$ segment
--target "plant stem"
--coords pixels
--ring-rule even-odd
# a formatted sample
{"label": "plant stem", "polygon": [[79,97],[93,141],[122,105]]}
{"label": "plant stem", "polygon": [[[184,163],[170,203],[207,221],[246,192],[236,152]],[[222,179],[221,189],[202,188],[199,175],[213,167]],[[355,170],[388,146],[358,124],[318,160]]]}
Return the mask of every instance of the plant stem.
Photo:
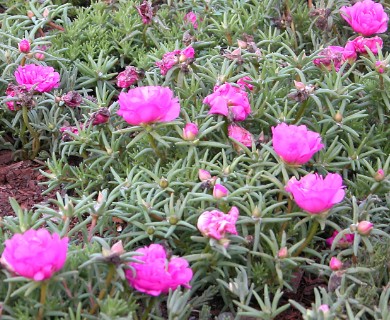
{"label": "plant stem", "polygon": [[28,114],[28,110],[27,106],[23,106],[22,108],[22,112],[23,120],[24,123],[31,135],[33,139],[32,146],[32,154],[30,158],[32,160],[35,158],[38,153],[40,148],[40,144],[39,133],[36,131],[34,129],[29,122]]}
{"label": "plant stem", "polygon": [[92,219],[91,224],[89,229],[88,238],[88,242],[91,242],[91,239],[93,235],[93,231],[96,226],[98,218],[98,215],[92,214]]}
{"label": "plant stem", "polygon": [[48,283],[46,281],[42,281],[41,284],[40,299],[40,303],[41,305],[38,312],[38,316],[37,318],[38,320],[42,320],[43,319],[44,311],[44,306],[46,301],[47,291],[47,287]]}
{"label": "plant stem", "polygon": [[314,220],[311,226],[309,233],[306,238],[305,240],[295,252],[294,251],[293,257],[296,257],[300,255],[301,253],[307,246],[312,240],[317,231],[319,224],[318,220]]}
{"label": "plant stem", "polygon": [[141,320],[147,320],[149,316],[149,315],[153,309],[153,308],[155,304],[156,300],[153,296],[152,299],[151,297],[146,308],[143,312],[143,316],[142,316]]}
{"label": "plant stem", "polygon": [[[100,301],[106,296],[108,287],[112,281],[113,277],[115,273],[115,265],[111,263],[109,266],[109,270],[105,281],[105,285],[103,289],[101,290],[97,299],[99,301]],[[90,314],[94,314],[97,310],[99,305],[98,303],[95,303],[90,311]]]}
{"label": "plant stem", "polygon": [[163,155],[158,149],[157,144],[155,139],[149,131],[147,135],[149,143],[152,148],[158,157],[163,161],[165,160],[165,159]]}
{"label": "plant stem", "polygon": [[291,123],[295,124],[301,119],[308,105],[308,100],[304,100],[306,101],[303,101],[301,105],[293,122]]}

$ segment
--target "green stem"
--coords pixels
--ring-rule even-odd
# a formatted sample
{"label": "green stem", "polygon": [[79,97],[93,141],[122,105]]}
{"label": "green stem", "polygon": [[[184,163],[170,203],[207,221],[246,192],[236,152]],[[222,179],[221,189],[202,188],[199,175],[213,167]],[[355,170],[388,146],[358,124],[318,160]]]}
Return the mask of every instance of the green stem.
{"label": "green stem", "polygon": [[318,220],[314,220],[309,231],[309,233],[306,238],[304,242],[300,245],[298,249],[294,252],[293,257],[296,257],[300,255],[301,253],[307,246],[312,240],[317,231],[319,224]]}
{"label": "green stem", "polygon": [[42,281],[44,282],[41,282],[40,302],[41,305],[39,309],[38,314],[37,320],[41,320],[43,319],[45,302],[46,302],[47,290],[48,283],[46,281]]}
{"label": "green stem", "polygon": [[152,148],[158,157],[163,161],[164,161],[164,157],[162,153],[158,150],[158,147],[155,139],[149,131],[147,135],[149,143]]}
{"label": "green stem", "polygon": [[[109,266],[109,270],[105,281],[105,285],[103,289],[101,290],[97,299],[99,301],[104,300],[102,299],[106,296],[108,287],[109,287],[115,274],[115,265],[111,263]],[[96,310],[97,311],[99,304],[97,303],[96,302],[90,311],[90,314],[95,314]]]}
{"label": "green stem", "polygon": [[[32,146],[32,154],[30,159],[32,160],[35,158],[39,151],[40,147],[40,142],[39,133],[35,130],[34,129],[29,122],[28,114],[28,110],[27,106],[23,106],[22,108],[22,112],[23,120],[25,127],[27,128],[31,135],[33,139]],[[23,134],[24,136],[24,131]]]}
{"label": "green stem", "polygon": [[291,123],[296,124],[302,117],[302,116],[304,113],[308,105],[308,100],[304,100],[306,101],[303,101],[301,105],[293,122]]}
{"label": "green stem", "polygon": [[146,308],[143,312],[143,314],[141,320],[147,320],[149,317],[149,315],[153,309],[154,306],[156,301],[156,298],[152,297],[152,299],[151,297]]}

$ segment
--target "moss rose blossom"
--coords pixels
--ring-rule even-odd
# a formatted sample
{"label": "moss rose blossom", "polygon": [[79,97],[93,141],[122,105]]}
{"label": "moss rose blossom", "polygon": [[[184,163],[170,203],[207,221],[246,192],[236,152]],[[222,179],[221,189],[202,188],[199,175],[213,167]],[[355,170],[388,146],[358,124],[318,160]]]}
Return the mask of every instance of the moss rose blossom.
{"label": "moss rose blossom", "polygon": [[139,291],[156,297],[162,293],[167,293],[170,289],[174,290],[181,285],[187,288],[190,288],[189,282],[192,280],[193,273],[186,259],[178,257],[173,257],[168,260],[165,248],[158,244],[151,244],[150,246],[139,249],[135,251],[144,255],[140,256],[136,256],[137,259],[144,263],[131,262],[129,265],[135,269],[135,275],[131,269],[125,270],[126,278],[130,285]]}
{"label": "moss rose blossom", "polygon": [[342,184],[342,177],[338,174],[329,173],[325,178],[317,174],[310,173],[298,180],[293,176],[289,181],[284,189],[292,194],[297,205],[302,209],[311,214],[318,214],[326,212],[336,204],[340,202],[344,199],[345,193],[344,187]]}
{"label": "moss rose blossom", "polygon": [[53,67],[30,64],[23,66],[19,66],[15,72],[15,76],[16,80],[19,85],[24,85],[28,90],[33,89],[40,92],[49,92],[54,88],[58,88],[60,79],[59,73],[55,71]]}
{"label": "moss rose blossom", "polygon": [[54,273],[62,268],[66,260],[68,245],[68,238],[61,238],[57,233],[51,234],[45,229],[41,229],[35,230],[31,229],[22,234],[16,234],[10,239],[5,241],[5,248],[0,261],[4,265],[11,271],[24,277],[37,281],[41,281],[50,278]]}
{"label": "moss rose blossom", "polygon": [[168,122],[178,118],[180,111],[180,106],[178,98],[174,97],[172,90],[166,87],[156,86],[146,86],[142,87],[138,87],[130,90],[126,93],[122,91],[119,96],[119,103],[120,107],[117,113],[119,116],[123,117],[125,121],[132,125],[140,125],[158,122]]}

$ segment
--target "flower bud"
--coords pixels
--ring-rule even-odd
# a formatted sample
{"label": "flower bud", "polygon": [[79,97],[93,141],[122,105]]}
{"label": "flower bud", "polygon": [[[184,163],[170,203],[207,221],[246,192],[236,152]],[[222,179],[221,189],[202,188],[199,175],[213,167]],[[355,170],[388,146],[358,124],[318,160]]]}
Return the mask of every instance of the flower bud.
{"label": "flower bud", "polygon": [[340,260],[335,257],[332,257],[330,261],[329,265],[332,271],[336,271],[340,270],[343,266],[343,264]]}
{"label": "flower bud", "polygon": [[179,221],[178,217],[176,216],[170,216],[168,219],[169,224],[172,225],[176,225]]}
{"label": "flower bud", "polygon": [[35,52],[35,57],[36,59],[41,61],[45,59],[45,55],[43,53],[37,52],[36,54]]}
{"label": "flower bud", "polygon": [[69,91],[68,93],[64,94],[61,98],[61,99],[65,104],[66,106],[74,108],[79,107],[82,102],[82,97],[78,92],[74,91]]}
{"label": "flower bud", "polygon": [[382,169],[378,169],[378,170],[374,176],[375,181],[380,182],[380,181],[384,180],[385,176],[384,170]]}
{"label": "flower bud", "polygon": [[334,116],[334,120],[338,123],[341,123],[343,119],[343,116],[342,115],[338,110]]}
{"label": "flower bud", "polygon": [[18,45],[19,51],[22,53],[29,53],[29,52],[31,48],[29,40],[25,39],[24,39],[20,41]]}
{"label": "flower bud", "polygon": [[149,226],[148,228],[147,226],[146,233],[149,235],[153,235],[155,232],[155,227],[153,226]]}
{"label": "flower bud", "polygon": [[30,10],[28,10],[27,13],[28,18],[31,19],[36,15]]}
{"label": "flower bud", "polygon": [[327,304],[323,304],[318,308],[318,312],[319,311],[325,314],[329,313],[330,309],[328,305]]}
{"label": "flower bud", "polygon": [[252,211],[252,218],[256,219],[261,217],[261,212],[259,208],[257,207],[259,206],[255,206],[255,207]]}
{"label": "flower bud", "polygon": [[357,230],[360,235],[362,235],[366,236],[370,234],[372,229],[373,229],[374,224],[368,221],[362,221],[358,223]]}
{"label": "flower bud", "polygon": [[238,47],[242,49],[246,49],[248,45],[247,42],[239,39],[237,40],[238,46]]}
{"label": "flower bud", "polygon": [[228,189],[222,185],[220,184],[215,184],[214,188],[213,189],[213,197],[216,199],[220,199],[227,196],[228,194]]}
{"label": "flower bud", "polygon": [[159,186],[163,189],[167,188],[169,184],[168,180],[166,178],[162,177],[159,182]]}
{"label": "flower bud", "polygon": [[124,251],[126,250],[124,250],[122,241],[120,239],[120,241],[114,244],[111,248],[111,253],[116,255],[120,255],[126,252]]}
{"label": "flower bud", "polygon": [[211,174],[207,170],[199,169],[198,176],[200,181],[204,182],[210,179],[211,179]]}
{"label": "flower bud", "polygon": [[288,257],[288,251],[287,247],[282,247],[278,252],[278,257],[279,259],[283,259]]}
{"label": "flower bud", "polygon": [[375,66],[376,71],[381,74],[385,73],[388,66],[385,61],[376,61]]}
{"label": "flower bud", "polygon": [[185,127],[183,129],[183,139],[187,141],[194,141],[198,133],[199,132],[198,127],[195,123],[187,123]]}

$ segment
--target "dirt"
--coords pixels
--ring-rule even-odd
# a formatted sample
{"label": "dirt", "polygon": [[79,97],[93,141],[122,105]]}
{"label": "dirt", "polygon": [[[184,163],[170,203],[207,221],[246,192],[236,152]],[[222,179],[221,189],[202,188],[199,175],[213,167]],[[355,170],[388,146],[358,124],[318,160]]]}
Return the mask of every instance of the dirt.
{"label": "dirt", "polygon": [[44,167],[40,164],[30,160],[13,162],[13,155],[12,151],[6,150],[0,150],[0,217],[14,215],[14,212],[10,204],[9,199],[11,197],[16,199],[16,200],[23,209],[31,209],[34,205],[45,202],[49,199],[55,197],[55,191],[50,193],[47,195],[42,195],[42,193],[46,188],[39,183],[44,181],[45,177],[40,173],[39,169]]}

